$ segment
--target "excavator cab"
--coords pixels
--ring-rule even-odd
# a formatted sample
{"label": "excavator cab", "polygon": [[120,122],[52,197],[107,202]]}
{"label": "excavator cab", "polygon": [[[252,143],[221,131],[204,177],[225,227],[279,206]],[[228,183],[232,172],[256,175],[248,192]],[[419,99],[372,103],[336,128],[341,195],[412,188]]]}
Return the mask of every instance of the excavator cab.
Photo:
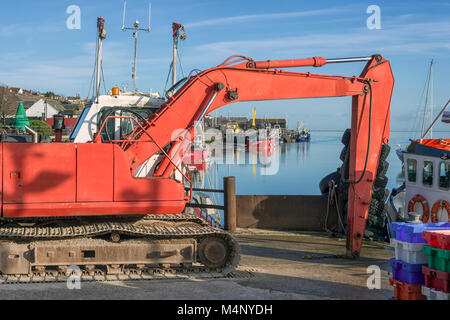
{"label": "excavator cab", "polygon": [[[98,114],[97,124],[101,124],[99,130],[103,124],[103,128],[100,133],[104,142],[110,142],[116,140],[116,141],[127,135],[136,129],[136,123],[134,120],[141,122],[146,120],[149,116],[155,112],[155,108],[126,107],[121,107],[115,106],[113,107],[105,107],[101,108]],[[107,118],[110,116],[115,116],[119,118]]]}

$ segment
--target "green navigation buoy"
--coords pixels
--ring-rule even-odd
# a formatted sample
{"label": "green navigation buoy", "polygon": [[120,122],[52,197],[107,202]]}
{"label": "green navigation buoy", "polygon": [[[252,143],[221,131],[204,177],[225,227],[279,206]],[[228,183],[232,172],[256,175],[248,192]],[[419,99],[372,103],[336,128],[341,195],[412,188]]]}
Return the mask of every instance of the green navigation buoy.
{"label": "green navigation buoy", "polygon": [[25,125],[30,126],[30,122],[29,121],[22,103],[20,103],[17,109],[13,124],[14,128],[17,130],[21,131],[25,131]]}

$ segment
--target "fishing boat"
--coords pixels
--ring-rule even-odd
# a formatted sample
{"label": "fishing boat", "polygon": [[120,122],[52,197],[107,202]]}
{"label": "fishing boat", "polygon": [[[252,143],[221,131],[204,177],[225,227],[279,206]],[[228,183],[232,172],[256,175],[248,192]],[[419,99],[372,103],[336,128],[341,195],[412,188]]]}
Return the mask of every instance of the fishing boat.
{"label": "fishing boat", "polygon": [[[138,120],[142,118],[146,118],[158,110],[166,100],[157,92],[139,92],[136,88],[135,76],[136,70],[133,66],[133,74],[134,86],[132,92],[127,92],[126,87],[122,90],[117,86],[105,94],[101,94],[101,81],[103,74],[102,69],[102,45],[106,37],[105,20],[102,18],[97,18],[97,37],[96,58],[93,78],[96,82],[90,87],[93,89],[91,99],[87,102],[74,127],[69,138],[72,143],[86,143],[92,141],[96,133],[101,131],[102,139],[111,141],[118,140],[128,133],[135,129],[136,123],[132,118]],[[136,52],[135,54],[135,65],[136,63]],[[120,117],[129,117],[127,118],[118,118]]]}
{"label": "fishing boat", "polygon": [[194,142],[190,150],[187,150],[183,157],[183,162],[191,172],[205,171],[208,167],[210,160],[211,152],[209,146],[205,143],[204,128],[204,124],[205,123],[201,122],[195,131]]}
{"label": "fishing boat", "polygon": [[[101,94],[101,79],[103,78],[102,57],[102,52],[103,42],[106,38],[105,20],[102,18],[97,18],[97,35],[96,58],[92,89],[92,98],[87,102],[85,107],[79,117],[69,138],[70,142],[77,143],[87,143],[93,140],[95,135],[100,132],[103,141],[108,141],[116,143],[135,129],[140,120],[147,118],[156,112],[176,90],[180,85],[176,80],[176,64],[178,37],[182,38],[179,31],[181,25],[173,23],[174,33],[174,56],[171,68],[174,84],[165,93],[165,98],[159,92],[141,92],[136,88],[137,36],[138,28],[139,24],[136,22],[133,29],[134,44],[134,60],[132,74],[133,86],[133,90],[130,92],[125,89],[121,90],[117,86],[105,94]],[[135,177],[146,177],[152,175],[164,157],[163,155],[157,154],[146,160],[136,171]],[[177,180],[182,180],[182,174],[176,171],[175,176]],[[177,27],[177,33],[175,33],[175,27]],[[123,27],[124,30],[129,29]],[[205,158],[202,154],[202,159]]]}
{"label": "fishing boat", "polygon": [[[416,216],[424,223],[448,222],[450,217],[450,139],[419,139],[412,141],[405,152],[403,152],[404,166],[405,184],[392,196],[390,201],[398,220],[409,220],[411,216]],[[404,201],[398,201],[402,197]]]}
{"label": "fishing boat", "polygon": [[449,113],[445,111],[450,102],[448,101],[426,130],[425,125],[426,119],[433,120],[433,95],[432,91],[433,85],[433,69],[434,61],[431,60],[428,76],[427,75],[425,102],[422,119],[420,139],[413,139],[408,146],[396,149],[396,153],[401,162],[404,181],[400,187],[393,189],[389,198],[389,204],[388,211],[392,220],[403,221],[416,220],[424,223],[441,222],[448,222],[450,213],[450,190],[449,186],[450,172],[450,139],[437,139],[432,137],[432,130],[439,117],[445,123],[450,123]]}
{"label": "fishing boat", "polygon": [[224,136],[231,133],[233,134],[238,133],[241,131],[238,124],[235,122],[231,122],[231,121],[225,124],[220,127],[221,131]]}
{"label": "fishing boat", "polygon": [[261,151],[265,151],[269,152],[273,151],[273,150],[275,146],[275,142],[273,139],[269,138],[268,139],[264,138],[266,139],[253,141],[251,140],[247,140],[247,148],[250,152],[252,150]]}
{"label": "fishing boat", "polygon": [[262,129],[258,129],[256,125],[256,108],[254,108],[253,116],[252,118],[251,129],[253,129],[255,134],[246,137],[246,147],[248,151],[255,152],[272,153],[275,147],[275,140],[279,140],[280,132],[277,128],[272,129],[270,124],[266,124]]}
{"label": "fishing boat", "polygon": [[276,145],[276,141],[279,141],[280,137],[279,136],[279,131],[275,130],[271,130],[270,126],[267,126],[266,128],[258,130],[256,135],[246,139],[246,146],[248,151],[254,151],[268,153],[272,153]]}
{"label": "fishing boat", "polygon": [[298,126],[297,131],[296,138],[296,142],[307,142],[311,140],[311,137],[310,130],[304,126],[303,122]]}
{"label": "fishing boat", "polygon": [[271,133],[274,137],[278,139],[279,143],[282,144],[287,143],[287,139],[286,138],[283,134],[283,131],[280,125],[276,124],[273,128],[271,132]]}
{"label": "fishing boat", "polygon": [[444,113],[443,113],[441,121],[445,123],[450,123],[450,112],[448,111],[444,111]]}
{"label": "fishing boat", "polygon": [[[442,138],[438,139],[424,139],[439,118],[443,115],[445,110],[450,103],[449,99],[442,110],[431,124],[420,139],[413,140],[402,153],[404,182],[402,186],[393,190],[389,198],[389,210],[394,219],[400,221],[407,221],[413,219],[426,223],[443,222],[449,222],[450,218],[450,139],[446,139]],[[446,118],[442,117],[443,122],[447,123]]]}
{"label": "fishing boat", "polygon": [[[418,108],[415,119],[414,124],[412,127],[415,132],[411,132],[411,135],[415,134],[419,131],[417,126],[421,125],[420,136],[422,136],[424,132],[425,128],[425,123],[429,117],[430,123],[433,119],[433,72],[434,60],[431,60],[428,74],[426,78],[426,82],[422,94],[422,96],[419,100]],[[405,152],[407,145],[398,145],[396,151],[397,156],[403,164],[403,153]],[[432,138],[432,128],[430,128],[429,133],[429,137]],[[423,113],[422,112],[422,102],[424,98]]]}

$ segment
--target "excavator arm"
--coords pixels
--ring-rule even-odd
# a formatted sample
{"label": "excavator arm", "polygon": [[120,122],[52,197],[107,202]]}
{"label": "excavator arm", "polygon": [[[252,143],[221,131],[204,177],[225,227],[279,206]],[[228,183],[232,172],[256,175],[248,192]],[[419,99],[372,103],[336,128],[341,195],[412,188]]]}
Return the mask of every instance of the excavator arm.
{"label": "excavator arm", "polygon": [[[368,57],[336,59],[328,60],[318,57],[308,59],[269,61],[254,61],[246,57],[233,56],[220,65],[191,76],[183,86],[141,127],[132,132],[121,145],[128,157],[132,172],[163,147],[171,145],[170,155],[172,159],[165,159],[154,174],[165,178],[172,173],[181,155],[190,145],[192,133],[197,121],[201,120],[205,115],[225,105],[237,102],[250,101],[308,98],[352,96],[351,138],[350,149],[349,188],[347,226],[347,256],[358,257],[360,251],[382,144],[389,143],[390,123],[390,103],[394,81],[389,61],[378,55]],[[368,61],[359,77],[338,76],[286,71],[277,68],[304,67],[308,66],[319,67],[332,63],[356,62]],[[180,129],[189,131],[191,135],[178,135],[173,133]]]}

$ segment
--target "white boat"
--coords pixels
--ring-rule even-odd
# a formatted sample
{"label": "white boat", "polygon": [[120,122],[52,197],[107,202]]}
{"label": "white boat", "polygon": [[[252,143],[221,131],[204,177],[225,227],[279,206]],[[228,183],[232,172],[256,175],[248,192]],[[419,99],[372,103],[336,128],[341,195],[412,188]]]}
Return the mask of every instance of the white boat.
{"label": "white boat", "polygon": [[[428,101],[432,101],[432,87],[433,59],[430,65],[424,111],[423,116],[421,138],[413,140],[406,148],[400,148],[396,150],[398,156],[402,163],[402,168],[404,179],[404,184],[399,188],[393,189],[389,199],[389,207],[390,219],[398,221],[405,221],[416,220],[423,223],[448,222],[450,217],[450,139],[432,139],[432,129],[437,120],[442,116],[442,121],[449,123],[449,114],[444,111],[450,103],[450,100],[445,104],[441,111],[430,124],[425,131],[425,121],[428,116],[432,119],[432,103],[430,103],[429,114],[427,114],[428,106]],[[424,138],[429,134],[429,139]]]}
{"label": "white boat", "polygon": [[404,187],[394,191],[390,198],[391,208],[397,216],[397,220],[404,221],[409,220],[410,216],[417,216],[422,223],[449,222],[450,214],[450,139],[419,139],[411,142],[407,149],[403,152],[405,183]]}
{"label": "white boat", "polygon": [[[119,88],[115,87],[105,95],[100,95],[100,84],[102,65],[102,42],[106,37],[106,31],[104,27],[104,18],[98,18],[97,23],[98,30],[97,37],[96,64],[95,76],[96,80],[95,84],[94,95],[88,102],[80,115],[76,124],[69,138],[70,142],[77,143],[87,143],[93,140],[95,135],[100,131],[103,141],[109,141],[116,142],[136,128],[138,122],[143,119],[147,118],[158,110],[167,100],[158,93],[150,92],[144,93],[136,91],[135,83],[133,92],[120,92]],[[165,156],[157,154],[155,154],[135,170],[135,177],[142,177],[153,175],[156,168]],[[168,96],[176,90],[180,84],[172,86],[167,92]],[[133,72],[133,80],[135,81],[136,77],[136,51]],[[175,172],[175,179],[182,181],[182,176],[179,172]],[[106,120],[109,116],[118,118],[110,118]],[[135,51],[136,49],[136,37],[135,39]]]}
{"label": "white boat", "polygon": [[441,121],[445,123],[450,123],[450,111],[444,111],[442,115]]}
{"label": "white boat", "polygon": [[[110,94],[92,98],[86,105],[81,114],[69,138],[72,143],[85,143],[93,140],[95,134],[100,130],[103,123],[108,116],[124,116],[139,117],[139,115],[145,118],[158,110],[165,101],[158,93],[137,93],[126,92],[116,95]],[[101,131],[103,138],[107,140],[120,140],[121,137],[133,130],[136,124],[130,119],[123,119],[117,118],[108,120],[105,129]]]}
{"label": "white boat", "polygon": [[306,142],[310,141],[311,137],[310,130],[307,128],[305,126],[303,122],[301,122],[301,123],[297,128],[296,141],[299,142]]}

